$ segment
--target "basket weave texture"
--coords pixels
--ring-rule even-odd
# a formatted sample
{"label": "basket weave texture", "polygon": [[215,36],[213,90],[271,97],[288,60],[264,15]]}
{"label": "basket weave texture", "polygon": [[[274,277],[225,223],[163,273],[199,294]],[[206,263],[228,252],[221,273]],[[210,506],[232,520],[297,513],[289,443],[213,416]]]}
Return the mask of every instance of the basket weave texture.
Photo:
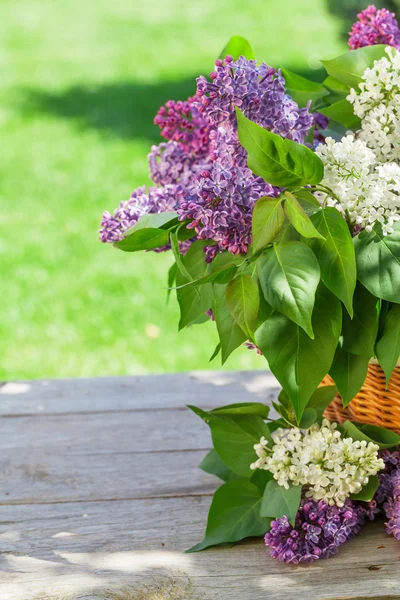
{"label": "basket weave texture", "polygon": [[[343,408],[341,396],[337,395],[325,411],[324,415],[330,420],[342,423],[346,420],[375,425],[389,429],[400,433],[400,366],[395,367],[387,390],[384,372],[378,364],[369,364],[367,376],[362,388],[360,391],[346,408]],[[335,385],[332,379],[328,374],[321,383],[321,386],[326,385]]]}

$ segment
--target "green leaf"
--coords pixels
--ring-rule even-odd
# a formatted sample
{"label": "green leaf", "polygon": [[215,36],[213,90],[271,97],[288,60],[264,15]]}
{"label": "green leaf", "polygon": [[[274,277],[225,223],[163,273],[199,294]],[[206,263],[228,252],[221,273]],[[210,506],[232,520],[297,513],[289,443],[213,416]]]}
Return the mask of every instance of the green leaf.
{"label": "green leaf", "polygon": [[256,203],[253,210],[252,221],[252,238],[254,251],[256,251],[273,241],[282,228],[285,221],[285,214],[282,205],[282,197],[273,198],[271,197],[261,197]]}
{"label": "green leaf", "polygon": [[260,303],[258,286],[256,281],[247,275],[240,274],[227,285],[226,292],[226,301],[228,309],[234,319],[249,338],[252,338],[256,326]]}
{"label": "green leaf", "polygon": [[306,430],[310,428],[317,420],[319,415],[316,409],[307,407],[306,409],[305,409],[299,424],[299,428],[302,429]]}
{"label": "green leaf", "polygon": [[213,448],[208,453],[203,460],[199,466],[204,472],[214,475],[225,482],[238,479],[240,478],[240,476],[232,472],[223,462],[217,453]]}
{"label": "green leaf", "polygon": [[231,470],[239,475],[250,478],[251,472],[250,465],[257,459],[254,449],[254,445],[260,442],[261,437],[265,437],[270,440],[270,433],[267,425],[262,418],[256,415],[219,415],[212,413],[208,413],[206,418],[209,422],[213,443],[215,449],[223,461]]}
{"label": "green leaf", "polygon": [[400,222],[395,222],[393,226],[394,232],[386,236],[383,235],[381,223],[376,224],[371,232],[363,231],[354,238],[354,243],[356,252],[358,277],[362,284],[374,295],[381,299],[396,303],[400,303]]}
{"label": "green leaf", "polygon": [[323,81],[323,85],[336,95],[339,96],[347,96],[350,90],[350,86],[346,84],[331,76],[329,76]]}
{"label": "green leaf", "polygon": [[[206,263],[203,248],[208,243],[205,241],[196,241],[189,249],[185,256],[180,258],[181,263],[181,268],[176,275],[176,283],[179,289],[176,290],[181,315],[179,323],[179,330],[187,326],[195,323],[199,318],[203,317],[205,312],[211,308],[213,301],[213,295],[212,284],[208,283],[199,287],[187,287],[181,288],[179,287],[187,282],[187,276],[191,279],[198,278],[206,274],[209,265]],[[187,272],[186,277],[181,271]]]}
{"label": "green leaf", "polygon": [[310,218],[294,195],[287,191],[285,193],[285,212],[289,220],[295,228],[303,237],[310,238],[318,238],[325,239],[314,226]]}
{"label": "green leaf", "polygon": [[265,299],[275,310],[279,311],[303,328],[309,336],[313,337],[311,318],[315,300],[315,294],[320,278],[320,271],[317,259],[311,250],[305,244],[295,241],[276,244],[265,252],[257,261],[257,272]]}
{"label": "green leaf", "polygon": [[256,331],[256,343],[261,349],[269,364],[271,370],[288,395],[299,423],[306,406],[317,387],[330,369],[334,356],[341,330],[341,302],[321,284],[317,291],[312,323],[315,336],[313,340],[297,325],[284,316],[276,312]]}
{"label": "green leaf", "polygon": [[374,353],[375,344],[378,331],[379,321],[379,300],[357,281],[354,297],[354,315],[352,320],[346,312],[343,316],[343,327],[342,331],[343,337],[343,348],[349,353],[372,357]]}
{"label": "green leaf", "polygon": [[245,38],[241,36],[236,35],[231,37],[227,44],[222,51],[219,58],[223,58],[226,56],[232,56],[233,59],[236,60],[241,56],[243,56],[249,60],[254,60],[255,56],[250,44]]}
{"label": "green leaf", "polygon": [[226,285],[214,285],[213,288],[214,294],[213,311],[221,347],[222,364],[224,364],[231,353],[245,342],[249,338],[233,318],[226,304],[225,295]]}
{"label": "green leaf", "polygon": [[338,210],[332,207],[328,207],[311,216],[311,220],[318,231],[324,236],[325,240],[311,239],[306,241],[314,252],[318,260],[321,271],[321,278],[324,283],[344,304],[351,317],[353,313],[352,301],[357,277],[356,263],[353,242],[345,220]]}
{"label": "green leaf", "polygon": [[209,360],[209,362],[212,362],[218,355],[221,351],[221,343],[219,342],[216,347],[214,351]]}
{"label": "green leaf", "polygon": [[264,470],[260,469],[256,469],[250,479],[250,482],[258,487],[263,494],[265,489],[265,488],[269,481],[273,479],[273,474],[269,471]]}
{"label": "green leaf", "polygon": [[237,265],[230,264],[203,277],[186,283],[180,286],[175,288],[176,289],[192,286],[198,286],[203,285],[207,283],[213,282],[219,284],[223,284],[227,283],[231,281],[235,275],[238,269]]}
{"label": "green leaf", "polygon": [[169,229],[169,226],[175,223],[179,223],[177,219],[178,215],[175,211],[169,211],[168,212],[156,213],[151,213],[142,215],[137,222],[127,233],[132,233],[141,229],[155,228],[158,229],[160,228]]}
{"label": "green leaf", "polygon": [[309,216],[321,210],[321,205],[318,201],[313,194],[306,189],[300,189],[302,190],[297,190],[294,194],[304,210]]}
{"label": "green leaf", "polygon": [[376,346],[376,354],[378,361],[382,368],[386,376],[386,382],[388,386],[392,374],[400,355],[400,304],[391,304],[385,319],[382,335]]}
{"label": "green leaf", "polygon": [[257,125],[248,119],[236,108],[238,123],[238,133],[240,142],[248,152],[248,166],[256,175],[260,176],[274,186],[287,187],[299,185],[316,184],[320,182],[323,176],[323,164],[319,157],[307,147],[273,133]]}
{"label": "green leaf", "polygon": [[322,386],[317,388],[312,395],[307,405],[308,408],[316,408],[318,412],[321,416],[325,410],[333,400],[338,393],[338,388],[334,385],[330,385],[328,386]]}
{"label": "green leaf", "polygon": [[167,230],[152,228],[147,228],[135,231],[123,239],[114,244],[117,248],[126,252],[133,252],[158,248],[169,243],[169,233]]}
{"label": "green leaf", "polygon": [[274,518],[274,519],[286,516],[293,527],[295,524],[296,516],[300,505],[302,490],[302,486],[292,486],[287,489],[279,485],[275,480],[271,480],[266,486],[262,500],[260,514],[264,517]]}
{"label": "green leaf", "polygon": [[180,272],[185,282],[189,282],[193,279],[191,275],[186,267],[184,263],[183,257],[180,252],[178,240],[178,235],[179,229],[178,231],[170,233],[170,240],[171,246],[176,262],[177,268]]}
{"label": "green leaf", "polygon": [[333,363],[329,371],[337,387],[342,398],[343,407],[346,407],[353,399],[360,390],[365,380],[368,370],[369,356],[358,355],[347,352],[338,345]]}
{"label": "green leaf", "polygon": [[168,272],[168,280],[167,299],[167,303],[170,297],[171,289],[174,285],[176,277],[177,271],[177,267],[178,269],[176,262],[174,262],[170,268]]}
{"label": "green leaf", "polygon": [[341,427],[344,437],[351,437],[355,441],[361,441],[372,442],[379,445],[380,449],[391,448],[397,446],[400,442],[400,436],[394,432],[384,428],[373,425],[367,425],[355,424],[349,421],[345,421]]}
{"label": "green leaf", "polygon": [[262,497],[262,493],[258,486],[248,481],[239,479],[235,481],[230,481],[221,486],[214,494],[209,513],[205,537],[202,542],[191,548],[188,552],[195,552],[217,544],[239,541],[247,537],[263,536],[269,527],[270,520],[260,516],[260,509]]}
{"label": "green leaf", "polygon": [[320,83],[309,80],[299,75],[284,68],[281,69],[286,83],[285,88],[287,93],[302,107],[306,106],[310,99],[314,103],[329,93],[324,86]]}
{"label": "green leaf", "polygon": [[379,479],[378,475],[373,475],[369,477],[368,482],[361,490],[358,494],[353,494],[349,497],[353,500],[359,501],[368,502],[372,501],[378,488],[379,484]]}
{"label": "green leaf", "polygon": [[321,108],[318,112],[341,124],[345,127],[349,129],[359,129],[361,126],[361,122],[360,118],[355,115],[353,110],[353,106],[348,100],[344,98],[336,102],[325,108]]}
{"label": "green leaf", "polygon": [[267,419],[269,415],[270,409],[267,405],[261,403],[251,402],[245,402],[243,403],[237,403],[216,408],[210,411],[213,414],[218,414],[216,415],[226,414],[237,415],[235,414],[252,415],[257,415],[264,419]]}
{"label": "green leaf", "polygon": [[374,61],[386,56],[385,49],[386,45],[375,45],[373,46],[368,46],[358,49],[350,51],[332,60],[325,60],[321,61],[326,69],[329,75],[343,83],[353,88],[357,88],[358,84],[362,81],[362,76],[365,70],[373,66]]}

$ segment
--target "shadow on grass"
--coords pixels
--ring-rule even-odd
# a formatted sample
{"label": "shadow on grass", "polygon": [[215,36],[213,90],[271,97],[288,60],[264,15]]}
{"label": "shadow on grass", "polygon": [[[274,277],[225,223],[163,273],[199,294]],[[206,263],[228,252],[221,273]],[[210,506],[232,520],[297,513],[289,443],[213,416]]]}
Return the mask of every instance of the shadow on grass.
{"label": "shadow on grass", "polygon": [[38,112],[45,113],[61,118],[75,120],[81,127],[98,129],[106,134],[128,139],[137,138],[144,138],[154,142],[161,141],[158,127],[153,125],[153,119],[159,107],[170,99],[184,99],[194,94],[196,89],[195,76],[187,79],[174,82],[162,82],[155,84],[124,82],[90,86],[78,85],[58,93],[38,88],[25,88],[22,92],[23,102],[22,111],[34,114]]}
{"label": "shadow on grass", "polygon": [[[161,141],[158,127],[153,125],[153,120],[158,108],[170,99],[178,100],[187,98],[195,93],[196,85],[195,79],[198,75],[178,81],[153,83],[120,82],[89,86],[81,85],[74,86],[60,92],[53,92],[45,89],[35,88],[26,88],[22,90],[22,103],[21,110],[29,114],[45,113],[60,118],[74,120],[81,128],[93,128],[106,134],[128,139],[145,139],[157,143]],[[322,81],[326,75],[324,69],[314,70],[305,68],[301,70],[296,69],[296,73],[317,81]]]}

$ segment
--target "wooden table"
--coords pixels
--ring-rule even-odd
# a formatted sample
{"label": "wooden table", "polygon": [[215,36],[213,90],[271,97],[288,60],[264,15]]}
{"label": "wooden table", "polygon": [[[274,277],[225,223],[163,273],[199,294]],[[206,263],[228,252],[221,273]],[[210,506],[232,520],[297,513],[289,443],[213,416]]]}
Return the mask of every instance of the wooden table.
{"label": "wooden table", "polygon": [[308,566],[286,566],[270,559],[261,540],[249,541],[229,549],[219,548],[196,554],[183,554],[184,550],[202,539],[211,496],[218,483],[216,479],[201,472],[197,467],[210,445],[209,429],[186,408],[184,404],[195,404],[204,408],[241,401],[270,400],[279,388],[271,375],[259,372],[198,372],[193,374],[8,383],[0,387],[1,459],[0,512],[0,600],[256,600],[266,598],[287,600],[400,598],[400,543],[385,534],[382,521],[368,525],[356,539],[344,546],[337,557]]}

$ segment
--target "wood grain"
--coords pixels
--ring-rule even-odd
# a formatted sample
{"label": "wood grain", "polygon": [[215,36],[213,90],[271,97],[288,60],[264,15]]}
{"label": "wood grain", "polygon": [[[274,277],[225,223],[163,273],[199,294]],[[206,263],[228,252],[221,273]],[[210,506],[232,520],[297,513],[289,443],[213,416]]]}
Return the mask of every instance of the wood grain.
{"label": "wood grain", "polygon": [[197,467],[210,443],[209,430],[183,406],[188,403],[209,407],[234,402],[265,399],[277,396],[276,382],[271,376],[260,373],[198,373],[168,376],[115,378],[6,384],[1,388],[0,449],[0,600],[257,600],[267,598],[279,600],[363,600],[400,598],[400,544],[385,534],[382,521],[368,525],[356,539],[344,546],[336,557],[307,566],[287,566],[270,559],[261,539],[247,541],[230,549],[218,548],[195,554],[183,554],[184,550],[202,538],[212,492],[218,484],[216,479],[201,472]]}

